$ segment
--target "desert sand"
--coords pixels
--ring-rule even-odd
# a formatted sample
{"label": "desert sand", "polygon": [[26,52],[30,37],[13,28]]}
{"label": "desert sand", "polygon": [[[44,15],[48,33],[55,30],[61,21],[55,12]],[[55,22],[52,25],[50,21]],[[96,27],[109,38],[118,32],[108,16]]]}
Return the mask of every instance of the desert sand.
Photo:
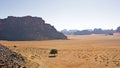
{"label": "desert sand", "polygon": [[[68,35],[69,40],[54,40],[36,41],[0,41],[0,43],[8,47],[12,50],[21,54],[25,57],[26,61],[27,68],[120,68],[120,35],[100,35]],[[57,49],[58,51],[58,55],[57,53],[56,57],[49,57],[50,55],[49,53],[51,49]]]}

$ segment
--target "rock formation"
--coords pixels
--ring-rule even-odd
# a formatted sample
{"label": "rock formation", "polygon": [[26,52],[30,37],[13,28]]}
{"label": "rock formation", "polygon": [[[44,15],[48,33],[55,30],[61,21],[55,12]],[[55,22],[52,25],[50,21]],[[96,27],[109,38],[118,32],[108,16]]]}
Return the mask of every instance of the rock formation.
{"label": "rock formation", "polygon": [[42,18],[38,17],[27,16],[21,17],[8,16],[8,18],[2,19],[0,19],[0,40],[46,40],[61,39],[67,39],[67,37],[63,34],[59,32],[52,26],[50,24],[46,24],[45,22]]}
{"label": "rock formation", "polygon": [[119,34],[120,32],[120,26],[116,28],[118,29],[116,30]]}
{"label": "rock formation", "polygon": [[0,44],[0,68],[25,68],[25,62],[23,57],[22,56],[22,55],[15,53],[17,52],[12,52],[11,50],[4,46]]}

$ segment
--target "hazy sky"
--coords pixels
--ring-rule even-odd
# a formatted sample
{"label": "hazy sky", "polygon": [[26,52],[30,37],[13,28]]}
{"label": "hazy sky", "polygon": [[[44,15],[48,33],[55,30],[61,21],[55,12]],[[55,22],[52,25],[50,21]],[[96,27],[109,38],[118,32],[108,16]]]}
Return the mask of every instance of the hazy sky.
{"label": "hazy sky", "polygon": [[99,28],[108,29],[112,29],[110,28],[116,29],[116,27],[120,26],[120,0],[0,0],[0,18],[6,18],[8,16],[24,16],[28,15],[42,17],[46,22],[47,23],[51,23],[49,24],[54,25],[57,30],[68,29],[80,29],[78,30],[87,29]]}

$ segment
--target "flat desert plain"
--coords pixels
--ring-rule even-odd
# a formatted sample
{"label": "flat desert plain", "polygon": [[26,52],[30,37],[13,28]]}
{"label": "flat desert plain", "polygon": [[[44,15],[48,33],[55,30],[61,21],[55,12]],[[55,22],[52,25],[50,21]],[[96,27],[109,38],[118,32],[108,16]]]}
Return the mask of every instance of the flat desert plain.
{"label": "flat desert plain", "polygon": [[[0,41],[0,43],[8,47],[12,50],[23,55],[25,57],[26,61],[27,68],[120,68],[120,35],[118,34],[114,34],[116,35],[111,36],[113,35],[68,35],[68,40],[54,40],[36,41]],[[48,57],[52,55],[49,53],[51,49],[56,49],[58,50],[58,54],[56,54],[56,57]]]}

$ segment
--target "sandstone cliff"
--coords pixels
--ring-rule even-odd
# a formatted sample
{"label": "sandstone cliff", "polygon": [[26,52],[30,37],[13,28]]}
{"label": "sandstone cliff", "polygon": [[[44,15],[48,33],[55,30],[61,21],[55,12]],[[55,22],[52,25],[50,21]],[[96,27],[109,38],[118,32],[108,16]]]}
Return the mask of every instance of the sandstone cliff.
{"label": "sandstone cliff", "polygon": [[54,27],[55,26],[51,26],[50,24],[45,23],[45,22],[42,18],[38,17],[27,16],[21,17],[8,16],[8,18],[2,19],[0,19],[0,40],[46,40],[61,39],[67,39],[67,37],[63,34],[57,31]]}

